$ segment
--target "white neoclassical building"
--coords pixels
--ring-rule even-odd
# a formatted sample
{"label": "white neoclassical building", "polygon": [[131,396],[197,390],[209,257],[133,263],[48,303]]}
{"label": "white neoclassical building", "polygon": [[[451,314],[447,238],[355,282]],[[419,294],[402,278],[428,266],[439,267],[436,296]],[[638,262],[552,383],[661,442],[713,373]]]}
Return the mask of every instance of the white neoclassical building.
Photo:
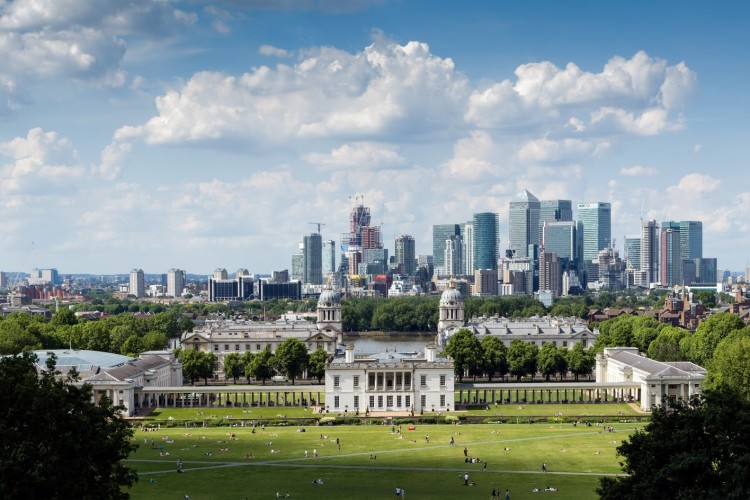
{"label": "white neoclassical building", "polygon": [[305,344],[310,353],[321,348],[331,355],[335,354],[336,346],[342,343],[342,316],[340,295],[333,290],[327,289],[320,294],[317,306],[316,321],[309,321],[303,315],[288,314],[275,321],[262,321],[227,319],[219,319],[207,320],[204,326],[182,334],[181,344],[183,348],[211,352],[217,357],[216,374],[220,377],[224,376],[223,363],[224,357],[231,353],[243,354],[247,352],[257,353],[269,347],[273,353],[279,345],[289,338],[294,338]]}
{"label": "white neoclassical building", "polygon": [[642,409],[649,410],[661,405],[664,398],[678,398],[687,399],[691,396],[700,392],[707,373],[705,369],[691,362],[659,362],[639,354],[638,349],[634,347],[605,348],[603,352],[596,355],[596,383],[630,382],[640,384],[639,394],[635,397],[640,400]]}
{"label": "white neoclassical building", "polygon": [[438,330],[436,342],[441,346],[446,346],[449,338],[460,329],[465,328],[471,331],[481,340],[486,336],[491,336],[499,338],[507,348],[513,340],[518,339],[541,346],[546,343],[551,343],[557,347],[571,348],[580,342],[584,348],[590,347],[598,335],[598,330],[590,330],[584,321],[574,318],[558,318],[546,317],[518,318],[510,319],[502,317],[487,317],[473,318],[466,322],[464,314],[464,303],[460,292],[454,288],[449,288],[442,293],[439,305],[439,315]]}
{"label": "white neoclassical building", "polygon": [[415,412],[447,411],[454,408],[454,363],[449,359],[437,357],[435,345],[427,345],[424,353],[412,355],[391,352],[355,358],[353,346],[348,345],[343,356],[335,357],[327,366],[325,374],[325,394],[326,408],[329,412],[344,413],[384,412],[388,411]]}

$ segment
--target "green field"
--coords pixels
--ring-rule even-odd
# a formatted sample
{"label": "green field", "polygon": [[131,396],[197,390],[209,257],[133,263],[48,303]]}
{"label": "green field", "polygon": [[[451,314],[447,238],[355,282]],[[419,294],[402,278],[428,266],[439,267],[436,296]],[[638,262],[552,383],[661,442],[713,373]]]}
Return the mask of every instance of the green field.
{"label": "green field", "polygon": [[[509,489],[513,499],[547,497],[581,500],[595,497],[594,490],[601,475],[620,473],[615,447],[641,424],[615,423],[615,433],[607,432],[605,427],[564,424],[417,425],[414,431],[405,426],[393,433],[390,425],[337,426],[309,426],[304,433],[295,427],[242,428],[166,428],[153,432],[136,430],[135,439],[139,446],[128,464],[140,473],[140,481],[130,491],[133,498],[206,499],[276,498],[276,492],[289,493],[291,498],[322,499],[340,498],[375,499],[393,497],[397,486],[406,489],[406,498],[489,498],[492,488]],[[477,486],[465,486],[462,477],[467,471]],[[560,491],[533,493],[532,489],[552,486]],[[465,463],[464,447],[469,457],[480,458],[482,463]],[[183,461],[184,473],[176,473],[177,458]],[[543,461],[547,463],[548,473],[540,473]],[[312,484],[315,479],[322,479],[323,485]],[[315,448],[320,457],[312,457]]]}

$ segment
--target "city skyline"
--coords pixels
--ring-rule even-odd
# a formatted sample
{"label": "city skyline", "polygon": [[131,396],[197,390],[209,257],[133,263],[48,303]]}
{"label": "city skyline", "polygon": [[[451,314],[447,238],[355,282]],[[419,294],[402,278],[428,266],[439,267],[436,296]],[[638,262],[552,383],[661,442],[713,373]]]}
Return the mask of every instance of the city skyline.
{"label": "city skyline", "polygon": [[703,255],[718,257],[720,268],[738,271],[746,268],[750,195],[743,161],[749,99],[742,86],[750,69],[741,63],[750,35],[745,25],[750,9],[744,2],[630,2],[626,5],[475,2],[463,6],[422,1],[360,1],[263,2],[51,1],[17,0],[0,6],[0,173],[1,269],[26,272],[34,267],[55,267],[62,273],[125,274],[132,268],[160,274],[171,268],[207,275],[217,266],[262,273],[291,268],[291,258],[313,220],[325,224],[320,236],[340,244],[354,200],[372,208],[372,223],[391,250],[398,234],[413,235],[416,255],[432,253],[432,225],[466,223],[476,213],[498,213],[501,252],[508,247],[508,204],[519,191],[528,190],[539,199],[612,204],[612,237],[622,251],[626,235],[639,234],[641,220],[703,221]]}

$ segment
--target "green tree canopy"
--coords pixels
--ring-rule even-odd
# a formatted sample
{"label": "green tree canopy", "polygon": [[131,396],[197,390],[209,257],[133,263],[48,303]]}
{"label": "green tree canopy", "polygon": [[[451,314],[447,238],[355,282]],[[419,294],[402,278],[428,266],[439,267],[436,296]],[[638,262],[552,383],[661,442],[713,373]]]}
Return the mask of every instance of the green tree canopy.
{"label": "green tree canopy", "polygon": [[307,367],[309,358],[308,350],[304,343],[294,338],[288,338],[277,347],[275,353],[275,360],[280,372],[291,379],[293,386],[295,382],[295,379],[301,376]]}
{"label": "green tree canopy", "polygon": [[0,434],[2,441],[0,448],[0,498],[68,498],[91,499],[105,498],[118,499],[129,498],[123,488],[131,486],[137,479],[136,473],[124,465],[123,461],[136,447],[130,442],[134,431],[121,417],[108,399],[104,398],[97,404],[92,403],[91,386],[74,384],[75,377],[59,378],[54,370],[55,358],[51,357],[46,369],[38,375],[35,364],[36,357],[31,354],[0,359],[0,406],[3,416],[0,420]]}
{"label": "green tree canopy", "polygon": [[584,350],[583,345],[579,342],[574,345],[568,352],[567,358],[568,364],[568,368],[573,375],[575,380],[578,381],[581,375],[590,375],[595,365],[594,353]]}
{"label": "green tree canopy", "polygon": [[479,341],[474,333],[467,329],[461,328],[449,338],[445,351],[454,360],[454,369],[455,373],[459,378],[459,382],[462,382],[465,371],[470,371],[475,370],[482,365],[482,349]]}
{"label": "green tree canopy", "polygon": [[551,342],[546,342],[539,351],[537,363],[539,372],[541,372],[545,377],[548,382],[551,376],[559,372],[560,368],[565,362],[565,357],[561,351]]}
{"label": "green tree canopy", "polygon": [[690,333],[688,331],[681,328],[670,326],[666,326],[660,330],[658,335],[649,345],[647,353],[648,357],[660,361],[684,361],[686,357],[679,345],[683,339],[689,337]]}
{"label": "green tree canopy", "polygon": [[318,348],[317,350],[310,354],[309,359],[308,373],[310,377],[315,377],[319,384],[325,374],[325,370],[329,355],[324,349]]}
{"label": "green tree canopy", "polygon": [[490,382],[492,378],[496,372],[503,378],[508,372],[507,348],[499,338],[487,335],[481,340],[482,360],[482,368],[487,375]]}
{"label": "green tree canopy", "polygon": [[235,384],[237,383],[237,379],[245,374],[245,370],[242,356],[238,353],[234,352],[229,354],[224,357],[224,373],[227,378],[232,378]]}
{"label": "green tree canopy", "polygon": [[266,380],[274,374],[274,355],[271,351],[270,347],[266,345],[266,348],[254,355],[250,363],[250,372],[256,380],[261,380],[264,385]]}
{"label": "green tree canopy", "polygon": [[603,500],[620,500],[657,498],[666,500],[694,498],[709,499],[744,499],[750,489],[750,404],[742,395],[724,386],[684,401],[674,402],[670,408],[657,408],[653,411],[650,422],[644,429],[633,434],[616,449],[622,458],[624,476],[601,478],[597,492]]}
{"label": "green tree canopy", "polygon": [[537,370],[537,358],[539,350],[535,344],[525,342],[519,339],[516,339],[511,342],[507,355],[509,368],[510,373],[515,376],[520,381],[521,377],[528,375],[534,375]]}
{"label": "green tree canopy", "polygon": [[735,331],[721,341],[717,347],[708,370],[709,376],[708,385],[714,387],[722,385],[729,386],[750,401],[750,327],[746,327],[741,330]]}
{"label": "green tree canopy", "polygon": [[681,347],[685,349],[689,360],[703,367],[708,367],[714,355],[715,350],[720,341],[734,331],[741,330],[745,325],[736,313],[723,312],[713,315],[699,325],[695,332],[689,339],[681,343]]}

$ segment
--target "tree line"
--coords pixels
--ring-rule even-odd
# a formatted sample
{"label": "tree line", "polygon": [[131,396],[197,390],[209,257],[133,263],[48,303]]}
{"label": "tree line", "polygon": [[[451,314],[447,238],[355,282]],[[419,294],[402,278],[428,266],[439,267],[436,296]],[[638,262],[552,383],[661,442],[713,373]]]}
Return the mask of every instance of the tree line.
{"label": "tree line", "polygon": [[[330,355],[321,347],[310,354],[305,344],[295,338],[289,338],[282,342],[273,353],[268,345],[261,352],[230,353],[223,358],[223,371],[226,378],[233,380],[235,384],[242,378],[246,379],[248,383],[253,379],[264,384],[269,379],[275,375],[282,375],[290,379],[294,385],[296,379],[306,373],[308,377],[316,378],[320,384],[325,372],[325,367]],[[213,353],[194,349],[177,349],[177,355],[182,360],[183,376],[193,384],[202,378],[207,386],[209,377],[213,379],[218,359]]]}
{"label": "tree line", "polygon": [[524,377],[541,373],[548,382],[550,377],[557,376],[562,380],[568,373],[572,373],[576,381],[582,376],[590,375],[595,364],[594,353],[586,351],[581,343],[577,343],[570,349],[563,347],[556,347],[548,341],[540,348],[535,344],[515,338],[507,348],[500,339],[487,335],[480,342],[473,332],[465,328],[459,330],[449,338],[445,351],[454,361],[455,373],[461,383],[466,375],[475,377],[480,376],[488,377],[489,381],[496,375],[504,379],[508,375],[514,376],[518,382]]}

